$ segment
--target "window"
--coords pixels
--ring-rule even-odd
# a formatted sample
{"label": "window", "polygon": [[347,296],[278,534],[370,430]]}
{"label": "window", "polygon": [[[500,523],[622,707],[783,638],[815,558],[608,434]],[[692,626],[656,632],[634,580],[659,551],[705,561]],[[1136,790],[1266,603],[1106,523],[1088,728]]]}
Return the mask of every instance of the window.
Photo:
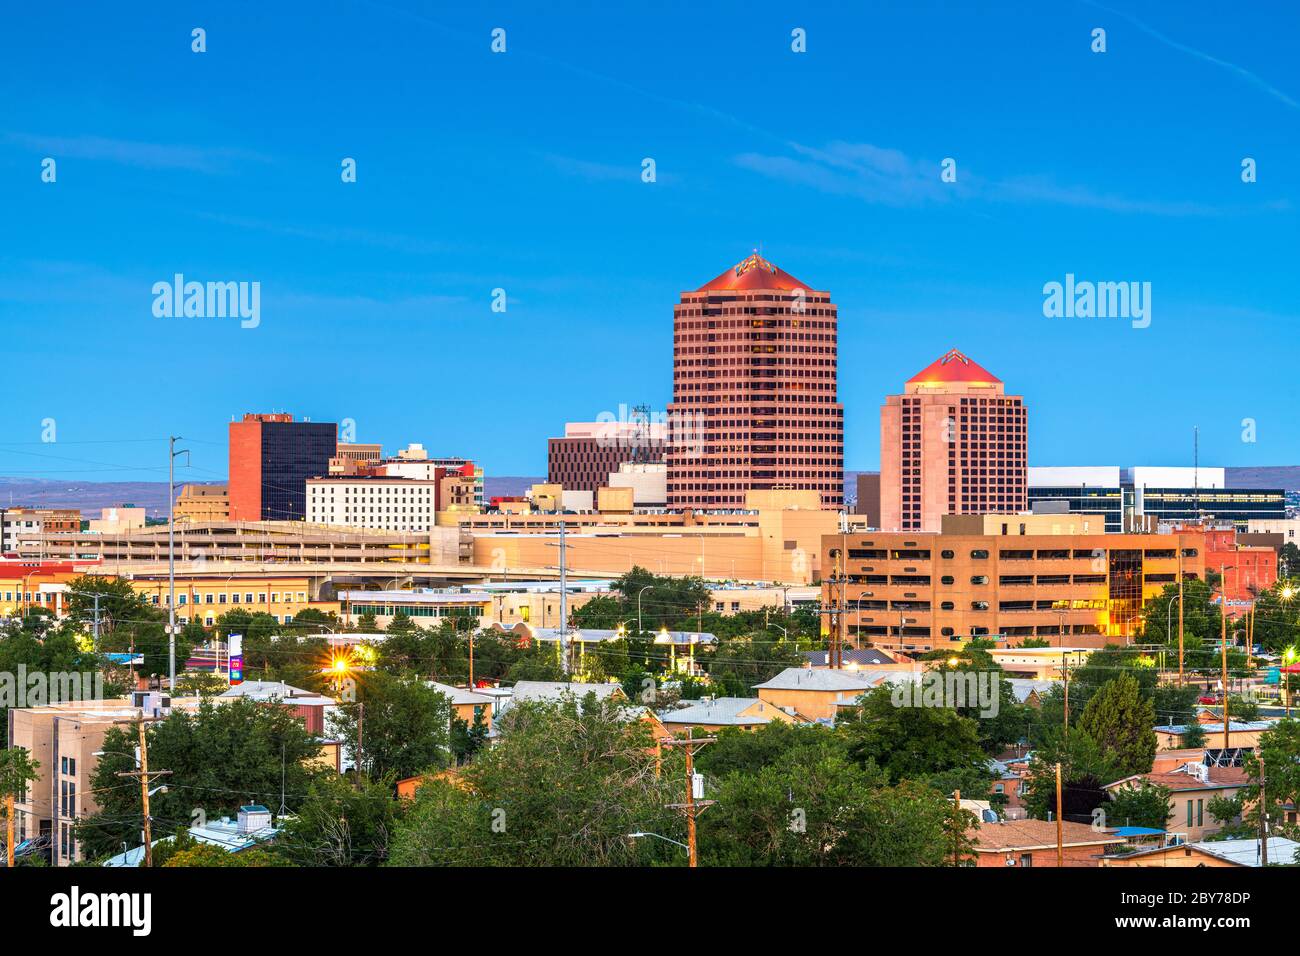
{"label": "window", "polygon": [[954,552],[951,550],[944,550],[940,552],[943,559],[950,559],[954,558]]}
{"label": "window", "polygon": [[954,577],[949,575],[941,576],[941,583],[947,585],[953,585],[955,580]]}
{"label": "window", "polygon": [[972,610],[979,611],[987,611],[989,607],[988,602],[982,601],[972,601],[971,606]]}
{"label": "window", "polygon": [[972,585],[984,585],[988,584],[989,578],[984,575],[974,575],[970,580]]}
{"label": "window", "polygon": [[1025,867],[1032,867],[1032,853],[1025,853],[1020,855],[1020,866]]}
{"label": "window", "polygon": [[949,601],[945,601],[940,604],[941,610],[949,611],[954,610],[955,606],[953,602]]}
{"label": "window", "polygon": [[984,549],[975,549],[970,552],[970,557],[973,559],[986,559],[990,556],[988,550]]}

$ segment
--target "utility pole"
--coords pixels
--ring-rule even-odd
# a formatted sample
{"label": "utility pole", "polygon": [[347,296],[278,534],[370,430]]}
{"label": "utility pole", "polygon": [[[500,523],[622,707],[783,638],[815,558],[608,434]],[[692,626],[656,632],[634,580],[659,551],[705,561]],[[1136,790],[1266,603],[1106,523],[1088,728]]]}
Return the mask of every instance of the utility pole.
{"label": "utility pole", "polygon": [[1069,679],[1068,652],[1062,655],[1063,659],[1064,691],[1064,714],[1063,729],[1068,733],[1069,725]]}
{"label": "utility pole", "polygon": [[356,787],[359,791],[362,785],[361,783],[363,740],[364,702],[358,702],[357,739],[355,775]]}
{"label": "utility pole", "polygon": [[474,649],[474,630],[472,625],[469,631],[469,663],[468,686],[469,690],[473,692],[474,686],[473,661]]}
{"label": "utility pole", "polygon": [[93,611],[93,650],[97,653],[99,649],[100,629],[100,608],[99,604],[101,596],[98,592],[93,595],[94,606]]}
{"label": "utility pole", "polygon": [[189,455],[188,450],[177,451],[175,446],[180,436],[169,436],[168,516],[168,587],[169,595],[168,610],[169,668],[169,693],[175,693],[176,666],[175,662],[176,624],[174,530],[175,532],[174,509],[174,468],[176,458],[180,455]]}
{"label": "utility pole", "polygon": [[961,791],[958,789],[954,791],[954,837],[952,857],[952,863],[954,867],[959,865],[959,860],[960,832],[958,828],[961,827]]}
{"label": "utility pole", "polygon": [[1063,869],[1063,824],[1062,811],[1063,807],[1062,794],[1062,771],[1060,761],[1055,764],[1056,783],[1057,867]]}
{"label": "utility pole", "polygon": [[1182,539],[1180,534],[1178,541],[1178,567],[1179,633],[1178,637],[1179,659],[1179,667],[1178,678],[1180,689],[1184,684],[1184,602],[1183,595],[1184,591],[1183,552]]}
{"label": "utility pole", "polygon": [[1223,606],[1221,616],[1221,679],[1223,690],[1223,706],[1222,710],[1223,724],[1223,745],[1225,759],[1228,755],[1230,738],[1229,725],[1230,724],[1228,683],[1227,652],[1226,613],[1227,608],[1226,597],[1226,591],[1223,591]]}
{"label": "utility pole", "polygon": [[694,868],[698,866],[696,827],[696,817],[715,802],[696,798],[696,784],[693,759],[695,749],[716,741],[715,737],[693,738],[693,729],[688,728],[686,738],[662,738],[662,745],[669,747],[679,746],[684,748],[686,757],[686,801],[682,804],[672,804],[667,808],[681,811],[687,818],[689,867]]}
{"label": "utility pole", "polygon": [[559,533],[560,593],[560,638],[559,643],[562,672],[567,677],[570,670],[568,648],[568,625],[566,534],[566,523],[562,518],[559,523]]}
{"label": "utility pole", "polygon": [[144,712],[142,708],[137,722],[139,755],[137,759],[138,770],[117,773],[118,777],[134,777],[140,780],[143,822],[144,867],[152,867],[150,794],[149,785],[152,777],[170,776],[171,771],[167,770],[150,772],[148,768],[147,741],[145,726]]}
{"label": "utility pole", "polygon": [[1260,826],[1261,866],[1268,867],[1268,852],[1267,805],[1265,786],[1265,766],[1262,754],[1259,758],[1260,768],[1260,795],[1259,808]]}

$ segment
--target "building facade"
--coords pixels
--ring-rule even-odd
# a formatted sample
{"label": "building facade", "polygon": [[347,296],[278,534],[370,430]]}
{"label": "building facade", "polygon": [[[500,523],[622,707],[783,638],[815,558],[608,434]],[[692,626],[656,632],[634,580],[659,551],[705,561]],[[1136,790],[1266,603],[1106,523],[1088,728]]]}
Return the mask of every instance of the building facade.
{"label": "building facade", "polygon": [[230,510],[228,490],[226,485],[187,484],[183,486],[175,505],[174,514],[176,522],[223,522],[229,520]]}
{"label": "building facade", "polygon": [[880,526],[883,530],[938,532],[943,515],[1023,511],[1027,506],[1027,413],[1022,397],[1005,394],[1004,383],[954,348],[906,382],[903,394],[888,396],[881,412]]}
{"label": "building facade", "polygon": [[831,534],[823,538],[823,606],[844,609],[844,633],[848,642],[914,653],[960,647],[973,638],[996,640],[1012,647],[1027,638],[1047,639],[1068,647],[1099,647],[1109,643],[1131,643],[1139,634],[1143,604],[1177,581],[1180,563],[1185,579],[1205,579],[1205,534],[1023,534],[1009,515],[1007,533],[984,534],[868,533]]}
{"label": "building facade", "polygon": [[310,478],[327,475],[337,449],[337,424],[294,421],[291,414],[250,414],[229,425],[229,496],[230,518],[235,521],[302,520],[306,517],[306,481]]}
{"label": "building facade", "polygon": [[77,532],[81,526],[81,512],[75,509],[57,509],[0,507],[0,551],[4,554],[15,554],[27,549],[35,542],[39,543],[43,534]]}
{"label": "building facade", "polygon": [[755,253],[695,291],[685,292],[674,309],[673,364],[673,401],[669,408],[667,498],[670,509],[741,509],[747,490],[801,489],[818,491],[824,508],[837,510],[843,506],[843,408],[837,392],[837,311],[828,292],[814,290]]}
{"label": "building facade", "polygon": [[1054,504],[1071,512],[1105,513],[1107,531],[1132,530],[1146,518],[1154,523],[1208,520],[1231,522],[1239,531],[1258,530],[1258,523],[1286,519],[1285,491],[1281,489],[1228,488],[1224,467],[1187,467],[1052,466],[1029,468],[1028,502],[1033,508]]}
{"label": "building facade", "polygon": [[438,481],[388,476],[372,476],[347,475],[313,478],[306,481],[307,523],[396,531],[427,532],[435,526],[438,503]]}
{"label": "building facade", "polygon": [[624,463],[661,463],[664,459],[664,438],[666,430],[662,422],[566,422],[564,437],[548,438],[548,483],[561,485],[566,491],[596,491],[609,483],[611,473],[618,473]]}

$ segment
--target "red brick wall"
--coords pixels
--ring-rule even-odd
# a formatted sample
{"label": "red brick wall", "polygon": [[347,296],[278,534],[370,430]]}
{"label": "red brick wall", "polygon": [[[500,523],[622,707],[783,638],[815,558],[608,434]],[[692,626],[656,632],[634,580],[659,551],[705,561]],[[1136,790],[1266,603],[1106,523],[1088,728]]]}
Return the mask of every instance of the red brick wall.
{"label": "red brick wall", "polygon": [[229,478],[228,487],[230,520],[235,521],[256,521],[262,518],[262,491],[261,454],[262,436],[261,423],[256,421],[230,422],[229,431]]}

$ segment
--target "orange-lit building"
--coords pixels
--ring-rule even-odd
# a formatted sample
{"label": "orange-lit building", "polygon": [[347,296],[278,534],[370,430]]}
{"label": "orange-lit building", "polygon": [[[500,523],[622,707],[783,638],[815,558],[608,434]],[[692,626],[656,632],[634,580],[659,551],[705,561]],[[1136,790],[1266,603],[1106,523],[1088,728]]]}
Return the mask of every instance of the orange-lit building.
{"label": "orange-lit building", "polygon": [[943,515],[1025,511],[1027,506],[1027,412],[1021,396],[1006,395],[1003,382],[954,348],[906,382],[903,394],[888,396],[881,412],[880,529],[937,532]]}
{"label": "orange-lit building", "polygon": [[[1071,648],[1130,642],[1138,636],[1143,604],[1177,581],[1180,549],[1185,580],[1205,578],[1204,534],[1021,534],[1013,516],[1007,516],[1006,533],[938,534],[885,532],[832,534],[822,538],[823,605],[844,607],[846,640],[909,653],[959,647],[972,638],[999,639],[1013,647],[1027,638],[1044,638]],[[973,516],[947,519],[951,527],[982,520]],[[843,568],[843,586],[828,580],[838,566]]]}
{"label": "orange-lit building", "polygon": [[673,365],[673,401],[669,407],[667,500],[669,509],[741,509],[749,489],[798,489],[819,491],[823,508],[836,509],[843,507],[843,407],[837,396],[837,311],[827,291],[817,291],[755,253],[694,291],[684,292],[674,310]]}
{"label": "orange-lit building", "polygon": [[81,574],[80,568],[93,566],[96,562],[43,561],[37,560],[0,560],[0,616],[20,616],[30,607],[42,608],[60,617],[66,612],[67,585]]}
{"label": "orange-lit building", "polygon": [[1227,614],[1229,618],[1239,617],[1253,604],[1258,593],[1273,586],[1278,581],[1278,553],[1274,548],[1263,546],[1249,546],[1238,543],[1236,529],[1232,527],[1203,527],[1195,525],[1179,526],[1178,531],[1201,531],[1206,537],[1205,567],[1207,572],[1221,575],[1227,599]]}

